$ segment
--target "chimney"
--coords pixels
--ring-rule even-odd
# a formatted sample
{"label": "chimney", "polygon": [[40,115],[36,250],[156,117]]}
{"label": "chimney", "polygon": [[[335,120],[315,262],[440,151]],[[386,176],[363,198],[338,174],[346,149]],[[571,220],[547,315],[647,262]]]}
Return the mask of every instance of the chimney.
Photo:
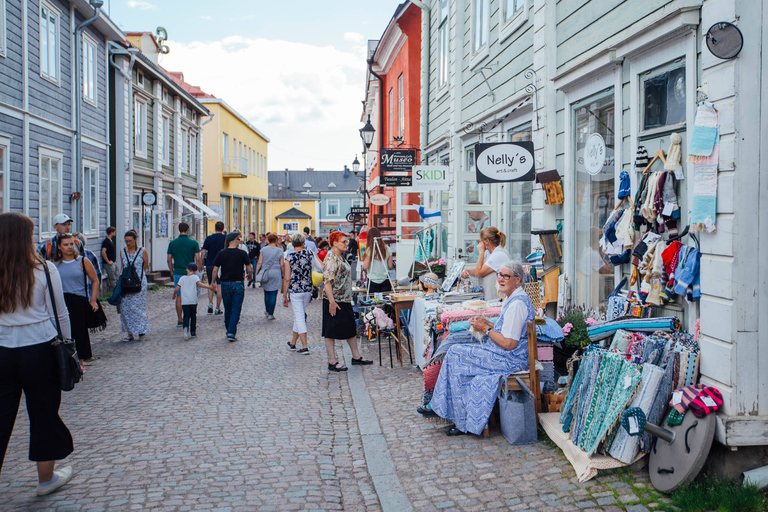
{"label": "chimney", "polygon": [[344,175],[343,173],[344,179],[347,179],[349,176],[350,170],[347,165],[344,165]]}
{"label": "chimney", "polygon": [[307,171],[314,171],[314,168],[306,168]]}

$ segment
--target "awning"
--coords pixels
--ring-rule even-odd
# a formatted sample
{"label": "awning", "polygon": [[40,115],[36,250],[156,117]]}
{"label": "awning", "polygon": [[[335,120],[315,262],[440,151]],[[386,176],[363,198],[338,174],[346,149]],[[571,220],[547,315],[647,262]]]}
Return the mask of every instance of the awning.
{"label": "awning", "polygon": [[181,197],[172,193],[166,193],[164,194],[170,197],[182,206],[197,216],[202,216],[201,212],[193,207],[189,204]]}
{"label": "awning", "polygon": [[208,206],[201,201],[195,198],[189,198],[189,202],[190,202],[197,207],[202,211],[204,215],[210,219],[217,220],[221,218],[221,216]]}

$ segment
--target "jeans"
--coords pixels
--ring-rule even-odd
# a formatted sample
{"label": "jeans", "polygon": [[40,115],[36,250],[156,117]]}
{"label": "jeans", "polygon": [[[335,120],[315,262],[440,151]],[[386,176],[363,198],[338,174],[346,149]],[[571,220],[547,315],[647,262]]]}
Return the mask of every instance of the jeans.
{"label": "jeans", "polygon": [[311,292],[304,293],[290,293],[290,299],[294,314],[293,331],[298,334],[302,334],[307,332],[306,319],[306,314],[305,309],[311,298]]}
{"label": "jeans", "polygon": [[120,276],[120,272],[116,263],[110,264],[104,263],[102,275],[103,275],[101,291],[102,291],[101,296],[108,296],[112,294]]}
{"label": "jeans", "polygon": [[228,336],[229,335],[235,336],[244,298],[244,284],[241,280],[236,282],[221,282],[222,298],[225,310],[224,321]]}
{"label": "jeans", "polygon": [[264,291],[264,299],[266,312],[270,315],[274,315],[278,291],[279,290],[273,291]]}
{"label": "jeans", "polygon": [[190,334],[195,335],[196,333],[197,304],[190,305],[186,305],[182,304],[183,322],[183,328],[190,328]]}
{"label": "jeans", "polygon": [[252,260],[251,258],[252,272],[251,281],[255,281],[256,275],[256,268],[257,266],[258,258],[253,258]]}

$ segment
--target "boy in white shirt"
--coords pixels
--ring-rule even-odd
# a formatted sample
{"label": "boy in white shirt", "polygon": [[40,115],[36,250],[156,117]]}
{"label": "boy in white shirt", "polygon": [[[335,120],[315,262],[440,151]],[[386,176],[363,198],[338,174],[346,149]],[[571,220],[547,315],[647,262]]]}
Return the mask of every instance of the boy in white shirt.
{"label": "boy in white shirt", "polygon": [[178,284],[174,290],[173,295],[174,301],[177,294],[181,289],[181,297],[183,321],[184,335],[185,340],[196,337],[196,327],[197,305],[198,296],[197,287],[215,290],[215,285],[207,285],[201,282],[200,278],[197,273],[198,268],[195,262],[191,262],[187,268],[187,275],[180,278]]}

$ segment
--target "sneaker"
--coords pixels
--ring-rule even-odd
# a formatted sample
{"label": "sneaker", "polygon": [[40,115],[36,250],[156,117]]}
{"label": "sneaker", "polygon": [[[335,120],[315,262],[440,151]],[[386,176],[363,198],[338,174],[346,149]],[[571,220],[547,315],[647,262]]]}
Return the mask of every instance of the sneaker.
{"label": "sneaker", "polygon": [[190,337],[190,331],[189,327],[188,327],[184,329],[184,335],[183,333],[184,340],[188,340]]}
{"label": "sneaker", "polygon": [[287,342],[288,347],[289,345],[290,350],[295,351],[296,349],[296,345],[289,342]]}
{"label": "sneaker", "polygon": [[207,309],[207,313],[209,314],[213,314],[214,310],[213,304],[209,304]]}
{"label": "sneaker", "polygon": [[183,327],[183,323],[184,322],[180,321],[177,323],[177,327]]}
{"label": "sneaker", "polygon": [[219,309],[215,309],[214,312],[215,315],[219,315],[223,314],[223,311]]}
{"label": "sneaker", "polygon": [[234,342],[238,340],[237,339],[234,334],[227,334],[227,338],[230,342]]}
{"label": "sneaker", "polygon": [[297,353],[300,354],[305,355],[309,355],[309,351],[308,348],[304,348],[297,350]]}
{"label": "sneaker", "polygon": [[197,337],[196,333],[191,333],[190,336],[191,338],[195,338]]}
{"label": "sneaker", "polygon": [[275,318],[275,316],[270,314],[269,316],[268,314],[268,319],[270,320],[274,320]]}
{"label": "sneaker", "polygon": [[68,466],[54,471],[54,478],[56,481],[52,483],[42,484],[38,483],[37,488],[37,496],[43,496],[52,493],[67,484],[71,479],[73,475],[73,470],[72,466]]}

